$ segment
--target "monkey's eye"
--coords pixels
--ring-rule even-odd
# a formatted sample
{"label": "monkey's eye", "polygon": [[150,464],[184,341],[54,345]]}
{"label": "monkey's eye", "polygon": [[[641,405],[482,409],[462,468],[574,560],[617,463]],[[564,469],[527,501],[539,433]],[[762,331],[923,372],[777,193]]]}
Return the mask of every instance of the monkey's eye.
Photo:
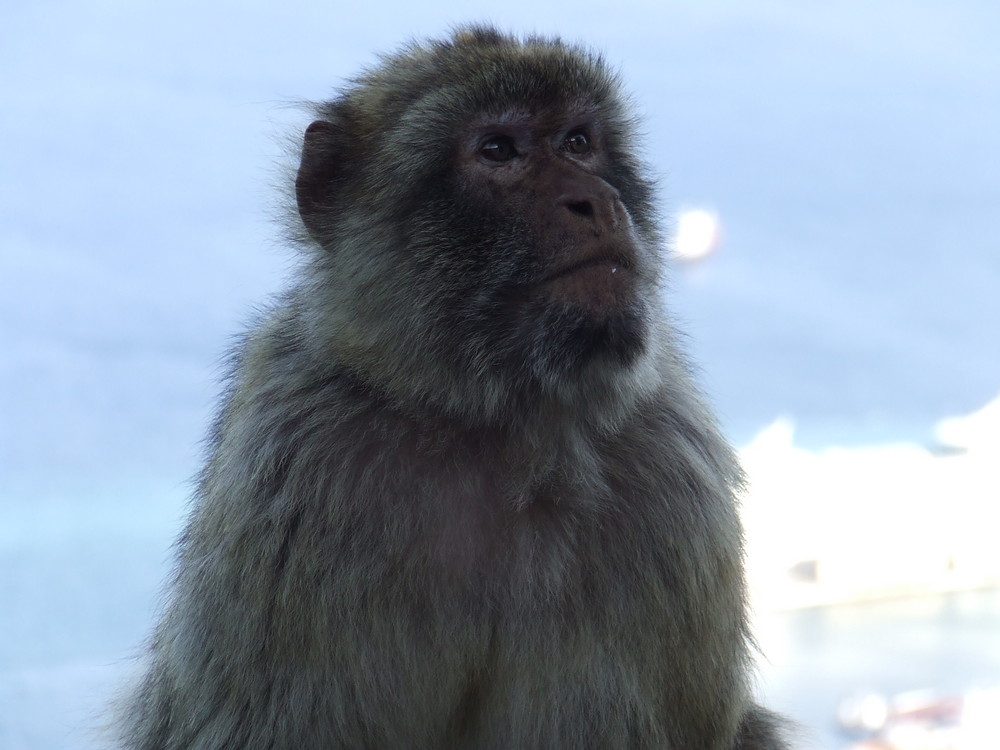
{"label": "monkey's eye", "polygon": [[507,136],[497,135],[490,137],[483,141],[478,152],[488,160],[496,162],[506,162],[511,160],[516,157],[518,153],[511,138]]}
{"label": "monkey's eye", "polygon": [[589,139],[585,132],[581,131],[573,131],[566,136],[563,142],[564,149],[570,153],[575,154],[584,154],[590,152],[591,146]]}

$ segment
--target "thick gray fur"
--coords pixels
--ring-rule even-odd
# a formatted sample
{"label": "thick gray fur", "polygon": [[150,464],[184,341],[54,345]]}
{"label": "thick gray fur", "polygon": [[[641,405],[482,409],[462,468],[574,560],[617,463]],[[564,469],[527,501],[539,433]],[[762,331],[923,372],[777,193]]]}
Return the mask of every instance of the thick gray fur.
{"label": "thick gray fur", "polygon": [[[138,750],[405,748],[515,749],[520,748],[658,748],[710,750],[784,748],[775,719],[750,700],[750,654],[736,496],[741,486],[741,470],[694,387],[661,304],[660,246],[650,186],[633,151],[632,125],[617,82],[599,57],[552,39],[516,40],[486,28],[470,28],[447,40],[411,46],[360,77],[316,113],[331,126],[313,144],[322,157],[302,167],[328,190],[303,207],[303,262],[297,282],[246,336],[236,355],[161,621],[152,639],[145,674],[120,713],[121,745]],[[513,320],[504,312],[506,283],[523,271],[525,227],[465,214],[448,181],[452,134],[470,114],[563,101],[597,108],[614,158],[614,181],[641,243],[642,344],[629,356],[594,354],[581,361],[559,337],[559,312]]]}

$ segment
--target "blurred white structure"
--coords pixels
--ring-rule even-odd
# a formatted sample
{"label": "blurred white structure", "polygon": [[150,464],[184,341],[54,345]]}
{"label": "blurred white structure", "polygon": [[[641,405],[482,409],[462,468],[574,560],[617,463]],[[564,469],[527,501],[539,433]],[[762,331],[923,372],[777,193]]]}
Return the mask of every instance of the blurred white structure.
{"label": "blurred white structure", "polygon": [[975,451],[988,451],[1000,458],[1000,394],[995,399],[979,410],[969,415],[945,419],[938,423],[935,432],[938,439],[946,446]]}
{"label": "blurred white structure", "polygon": [[794,446],[794,425],[781,418],[761,432],[740,454],[750,482],[742,507],[748,542],[748,571],[759,602],[779,608],[949,590],[1000,584],[1000,545],[996,539],[1000,523],[1000,481],[996,466],[1000,442],[1000,399],[967,417],[942,420],[937,433],[950,450],[903,444],[859,449],[832,448],[815,454]]}

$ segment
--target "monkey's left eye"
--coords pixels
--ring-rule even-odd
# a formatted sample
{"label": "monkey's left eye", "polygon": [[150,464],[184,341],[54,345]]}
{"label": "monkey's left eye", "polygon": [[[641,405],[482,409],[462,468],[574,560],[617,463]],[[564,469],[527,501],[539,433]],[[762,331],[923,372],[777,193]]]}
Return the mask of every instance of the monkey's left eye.
{"label": "monkey's left eye", "polygon": [[506,162],[515,158],[518,154],[512,139],[507,136],[491,136],[480,145],[479,153],[488,160],[496,162]]}
{"label": "monkey's left eye", "polygon": [[568,153],[579,154],[584,154],[590,152],[591,146],[588,136],[583,131],[573,131],[566,136],[563,142],[563,146]]}

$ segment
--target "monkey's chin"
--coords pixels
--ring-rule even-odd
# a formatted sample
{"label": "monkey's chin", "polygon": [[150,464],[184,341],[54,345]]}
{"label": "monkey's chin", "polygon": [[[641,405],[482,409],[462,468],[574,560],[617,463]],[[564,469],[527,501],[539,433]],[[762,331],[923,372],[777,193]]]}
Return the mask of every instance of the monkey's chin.
{"label": "monkey's chin", "polygon": [[635,272],[623,263],[609,258],[580,264],[555,275],[543,283],[539,291],[543,297],[542,303],[546,309],[545,326],[554,357],[562,361],[569,372],[581,372],[594,367],[617,368],[630,365],[644,350],[647,334],[647,312],[642,304],[638,278]]}
{"label": "monkey's chin", "polygon": [[648,336],[647,312],[638,300],[629,295],[611,306],[594,305],[592,299],[581,302],[564,297],[560,302],[551,305],[540,322],[543,327],[539,340],[544,342],[536,360],[545,376],[556,376],[564,387],[578,379],[590,379],[595,376],[602,380],[615,378],[635,363],[646,352]]}

